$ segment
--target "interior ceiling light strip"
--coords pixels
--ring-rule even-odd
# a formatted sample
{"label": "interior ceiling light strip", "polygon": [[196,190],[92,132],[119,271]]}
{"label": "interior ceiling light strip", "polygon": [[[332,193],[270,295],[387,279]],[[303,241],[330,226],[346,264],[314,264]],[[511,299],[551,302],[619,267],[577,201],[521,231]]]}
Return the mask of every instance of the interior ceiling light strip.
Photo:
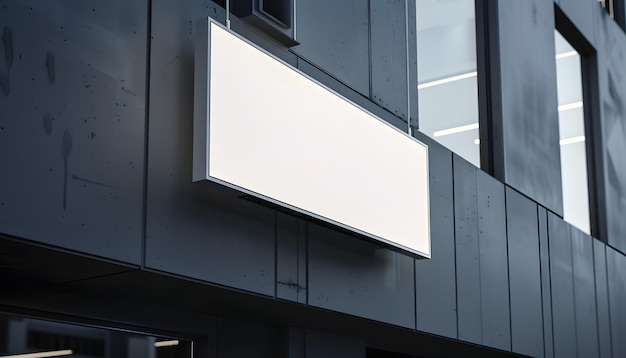
{"label": "interior ceiling light strip", "polygon": [[459,133],[476,129],[480,128],[478,123],[472,123],[474,124],[465,125],[437,131],[436,130],[433,134],[434,137],[438,137],[443,136]]}
{"label": "interior ceiling light strip", "polygon": [[560,112],[574,109],[583,107],[583,102],[581,101],[577,101],[579,102],[575,102],[558,106],[558,111]]}
{"label": "interior ceiling light strip", "polygon": [[585,136],[576,136],[578,137],[573,137],[560,140],[559,144],[562,146],[565,145],[577,143],[586,141],[585,140]]}
{"label": "interior ceiling light strip", "polygon": [[154,345],[156,347],[164,347],[175,346],[179,345],[179,340],[168,340],[170,341],[165,341],[155,342]]}
{"label": "interior ceiling light strip", "polygon": [[[458,75],[437,80],[424,83],[418,85],[417,89],[423,89],[444,84],[461,80],[469,78],[477,77],[477,71],[467,73]],[[570,51],[558,54],[554,57],[557,59],[561,59],[578,55],[578,51],[572,50],[574,51]]]}
{"label": "interior ceiling light strip", "polygon": [[417,86],[418,90],[440,85],[465,79],[470,78],[476,77],[478,72],[474,71],[467,73],[463,74],[445,78],[438,80],[424,83],[420,84]]}
{"label": "interior ceiling light strip", "polygon": [[54,357],[65,356],[73,354],[73,352],[70,348],[66,350],[49,351],[43,352],[33,353],[19,354],[15,355],[1,356],[0,357],[11,358],[37,358]]}
{"label": "interior ceiling light strip", "polygon": [[574,50],[572,51],[570,51],[558,54],[554,57],[557,59],[561,59],[578,55],[578,52]]}

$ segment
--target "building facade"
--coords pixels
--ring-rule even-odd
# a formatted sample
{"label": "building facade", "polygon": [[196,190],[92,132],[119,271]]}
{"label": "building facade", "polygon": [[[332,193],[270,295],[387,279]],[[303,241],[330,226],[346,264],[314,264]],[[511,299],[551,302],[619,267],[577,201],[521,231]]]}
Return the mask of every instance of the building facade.
{"label": "building facade", "polygon": [[[622,0],[413,0],[169,1],[164,0],[58,1],[0,0],[0,278],[0,356],[53,351],[48,356],[109,357],[455,357],[459,356],[626,357],[626,103],[626,3]],[[385,122],[428,146],[430,258],[422,258],[303,215],[242,197],[216,184],[193,182],[194,84],[200,80],[194,71],[198,21],[208,18],[230,26],[232,32]],[[410,189],[414,182],[399,180],[387,185]]]}

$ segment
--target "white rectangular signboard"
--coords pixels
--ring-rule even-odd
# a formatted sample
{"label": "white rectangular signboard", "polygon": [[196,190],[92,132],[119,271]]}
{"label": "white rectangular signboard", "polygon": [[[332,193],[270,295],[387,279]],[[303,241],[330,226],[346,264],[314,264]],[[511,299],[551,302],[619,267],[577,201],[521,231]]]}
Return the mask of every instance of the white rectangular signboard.
{"label": "white rectangular signboard", "polygon": [[194,152],[193,181],[209,180],[376,240],[416,255],[430,257],[429,197],[428,180],[428,154],[426,145],[405,134],[217,23],[209,19],[198,25],[195,64]]}

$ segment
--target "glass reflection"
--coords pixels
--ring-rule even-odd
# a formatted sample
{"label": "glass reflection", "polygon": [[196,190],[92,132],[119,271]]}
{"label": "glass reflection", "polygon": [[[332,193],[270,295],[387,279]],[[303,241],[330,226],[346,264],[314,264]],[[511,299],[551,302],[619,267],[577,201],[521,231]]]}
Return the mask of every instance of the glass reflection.
{"label": "glass reflection", "polygon": [[578,53],[562,36],[559,32],[555,30],[556,65],[557,75],[558,105],[561,161],[562,190],[563,194],[564,219],[584,232],[590,235],[589,203],[588,194],[586,149],[585,136],[585,126],[582,84],[581,59]]}
{"label": "glass reflection", "polygon": [[449,0],[443,1],[417,0],[418,81],[419,111],[419,130],[426,134],[475,165],[480,166],[480,156],[478,124],[478,101],[476,59],[475,6],[474,0]]}
{"label": "glass reflection", "polygon": [[92,358],[187,358],[191,357],[191,342],[171,338],[159,337],[92,327],[25,318],[0,315],[0,357],[27,358],[59,357]]}

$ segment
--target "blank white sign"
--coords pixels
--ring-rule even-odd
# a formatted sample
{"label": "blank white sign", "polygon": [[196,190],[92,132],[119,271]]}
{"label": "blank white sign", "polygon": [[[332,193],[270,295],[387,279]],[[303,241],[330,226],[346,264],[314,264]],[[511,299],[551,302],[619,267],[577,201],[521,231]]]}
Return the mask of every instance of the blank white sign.
{"label": "blank white sign", "polygon": [[430,258],[428,170],[427,146],[400,131],[211,20],[204,20],[199,26],[196,48],[196,59],[194,131],[194,181],[210,180],[377,240],[405,251]]}

